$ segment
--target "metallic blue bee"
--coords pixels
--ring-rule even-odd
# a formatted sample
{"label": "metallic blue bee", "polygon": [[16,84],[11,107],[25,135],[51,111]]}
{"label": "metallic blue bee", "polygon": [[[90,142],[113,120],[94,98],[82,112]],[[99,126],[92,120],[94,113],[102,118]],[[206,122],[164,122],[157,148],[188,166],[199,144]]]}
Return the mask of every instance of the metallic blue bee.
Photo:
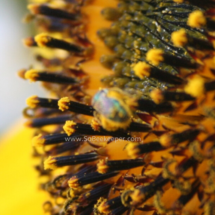
{"label": "metallic blue bee", "polygon": [[98,92],[94,97],[92,101],[93,106],[96,111],[95,116],[99,121],[104,129],[108,130],[109,131],[114,131],[120,129],[125,129],[130,125],[133,112],[133,110],[137,105],[136,99],[131,97],[130,95],[117,88],[113,88],[111,89],[103,89]]}

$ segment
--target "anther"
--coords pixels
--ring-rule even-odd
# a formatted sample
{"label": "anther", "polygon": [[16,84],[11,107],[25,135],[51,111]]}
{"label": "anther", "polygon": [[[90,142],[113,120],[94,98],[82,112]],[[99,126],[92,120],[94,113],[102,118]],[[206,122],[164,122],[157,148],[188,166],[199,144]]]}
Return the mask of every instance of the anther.
{"label": "anther", "polygon": [[184,90],[189,94],[195,97],[197,97],[203,95],[205,95],[203,94],[207,92],[214,91],[215,89],[215,81],[213,81],[205,82],[205,81],[202,77],[198,76],[194,78],[189,81],[187,85],[186,85]]}
{"label": "anther", "polygon": [[69,138],[73,138],[72,139],[68,139],[68,137],[69,136],[65,133],[61,133],[59,134],[42,135],[40,134],[36,136],[34,138],[33,136],[32,143],[35,146],[40,146],[56,144],[61,143],[66,141],[71,142],[71,140],[74,138],[75,141],[77,137],[78,142],[79,141],[81,141],[83,139],[81,135],[79,135],[75,134],[70,137]]}
{"label": "anther", "polygon": [[73,188],[77,188],[77,187],[93,183],[108,179],[117,175],[119,173],[117,172],[108,172],[104,174],[101,174],[97,172],[94,172],[80,176],[74,176],[69,179],[68,183],[69,187]]}
{"label": "anther", "polygon": [[155,67],[152,67],[148,64],[144,62],[138,62],[133,68],[135,75],[142,79],[145,77],[149,77],[154,78],[158,80],[163,82],[172,84],[179,85],[183,83],[183,81],[181,78],[171,74],[165,71],[159,69]]}
{"label": "anther", "polygon": [[56,189],[61,189],[66,187],[67,186],[67,182],[71,176],[71,174],[64,174],[66,175],[61,175],[55,178],[52,183]]}
{"label": "anther", "polygon": [[57,39],[50,36],[45,33],[38,34],[40,35],[35,36],[35,40],[39,47],[43,47],[56,48],[61,49],[74,53],[79,54],[83,54],[84,50],[85,49],[77,45],[73,44],[70,43],[63,40]]}
{"label": "anther", "polygon": [[169,182],[169,179],[166,179],[161,176],[159,176],[155,181],[146,186],[137,188],[133,190],[130,190],[124,191],[121,197],[121,200],[124,206],[127,207],[131,206],[136,207],[144,202],[154,195],[154,194],[166,184]]}
{"label": "anther", "polygon": [[195,98],[188,94],[183,92],[175,92],[167,91],[163,91],[159,89],[154,89],[156,90],[151,91],[150,96],[155,103],[158,104],[162,103],[166,101],[167,101],[174,102],[172,101],[178,102],[191,101],[195,100]]}
{"label": "anther", "polygon": [[73,20],[71,21],[76,21],[80,19],[81,18],[79,14],[69,13],[66,11],[60,9],[54,8],[52,8],[44,4],[32,4],[28,5],[28,8],[31,12],[32,13],[36,15],[39,14],[43,15],[48,16],[59,18]]}
{"label": "anther", "polygon": [[166,53],[164,53],[164,51],[160,49],[152,49],[147,52],[146,57],[147,61],[151,63],[156,66],[163,62],[165,63],[173,66],[182,68],[197,69],[200,65],[194,61],[190,60],[186,58],[183,58],[179,57]]}
{"label": "anther", "polygon": [[189,36],[184,29],[180,29],[179,31],[176,31],[172,33],[172,40],[174,44],[175,45],[179,47],[188,46],[188,47],[192,47],[196,49],[201,51],[202,50],[214,50],[214,48],[212,44],[207,40],[205,40]]}
{"label": "anther", "polygon": [[106,131],[106,130],[102,128],[98,131],[93,129],[90,124],[75,123],[74,121],[68,120],[63,127],[64,131],[69,135],[67,136],[73,135],[71,134],[76,133],[88,135],[107,136],[120,137],[124,137],[126,139],[128,137],[130,137],[130,135],[125,132],[119,130],[119,131],[112,132],[110,131]]}
{"label": "anther", "polygon": [[27,105],[32,108],[41,107],[49,108],[53,108],[58,109],[57,102],[58,100],[57,99],[53,99],[39,98],[39,97],[35,95],[30,97],[26,100]]}
{"label": "anther", "polygon": [[58,100],[58,106],[61,111],[65,111],[68,110],[72,112],[78,113],[86,115],[93,116],[94,108],[91,106],[90,106],[80,103],[72,101],[67,97],[64,97]]}
{"label": "anther", "polygon": [[[164,177],[160,175],[152,182],[148,185],[139,187],[133,190],[127,190],[123,192],[121,196],[121,200],[123,204],[125,207],[129,207],[131,206],[136,207],[141,204],[143,203],[151,197],[159,190],[171,180],[168,178],[164,178]],[[177,175],[173,174],[174,178],[179,175],[180,175],[191,167],[193,167],[197,162],[193,157],[189,157],[191,158],[186,159],[179,164],[176,169],[176,174]]]}
{"label": "anther", "polygon": [[153,152],[154,151],[158,151],[165,150],[165,149],[160,143],[155,141],[156,142],[143,143],[145,144],[130,143],[126,146],[126,150],[129,156],[129,157],[134,158],[140,157],[138,156],[145,153]]}
{"label": "anther", "polygon": [[43,134],[39,134],[39,135],[33,137],[32,140],[32,145],[36,147],[39,146],[43,146],[45,144],[45,140],[42,135]]}
{"label": "anther", "polygon": [[32,70],[28,70],[25,74],[25,78],[31,81],[31,82],[40,81],[55,83],[62,84],[77,84],[77,80],[71,77],[68,77],[63,75],[59,73],[48,72],[44,71],[39,71],[35,69],[30,69]]}
{"label": "anther", "polygon": [[117,171],[131,169],[136,167],[143,166],[145,163],[143,159],[134,159],[128,160],[130,159],[124,160],[108,160],[107,158],[99,161],[97,165],[97,171],[102,174],[104,174],[108,172],[109,171]]}
{"label": "anther", "polygon": [[206,21],[207,22],[205,17],[202,11],[195,11],[191,13],[190,14],[188,18],[187,24],[192,27],[195,28],[200,28],[206,25]]}
{"label": "anther", "polygon": [[102,201],[98,203],[100,204],[96,205],[96,209],[98,210],[99,214],[110,214],[112,210],[119,207],[120,206],[122,206],[121,199],[121,197],[119,196],[117,197],[116,197],[112,199],[108,200],[105,199]]}
{"label": "anther", "polygon": [[189,194],[183,195],[181,195],[178,199],[175,204],[176,206],[181,207],[185,206],[193,197],[198,190],[199,185],[200,187],[200,182],[198,179],[194,181],[192,185],[191,192],[190,190]]}
{"label": "anther", "polygon": [[87,153],[85,154],[69,156],[55,157],[50,156],[46,161],[45,159],[44,165],[44,169],[54,169],[60,167],[73,165],[86,163],[94,161],[98,159],[98,157],[97,153]]}
{"label": "anther", "polygon": [[168,147],[166,148],[176,145],[185,141],[191,141],[195,139],[200,132],[200,130],[198,129],[190,129],[183,131],[183,132],[171,134],[165,134],[160,137],[160,142],[163,147]]}

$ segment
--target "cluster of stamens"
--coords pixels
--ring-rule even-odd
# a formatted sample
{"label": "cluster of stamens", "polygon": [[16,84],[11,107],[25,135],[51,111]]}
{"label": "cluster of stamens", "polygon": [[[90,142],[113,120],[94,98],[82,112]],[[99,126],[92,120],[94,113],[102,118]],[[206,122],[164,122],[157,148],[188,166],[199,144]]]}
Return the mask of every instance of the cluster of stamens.
{"label": "cluster of stamens", "polygon": [[126,212],[133,213],[144,213],[149,211],[155,214],[200,214],[211,215],[215,214],[215,146],[215,105],[214,101],[215,83],[215,68],[213,64],[214,57],[215,1],[211,0],[118,0],[118,6],[105,8],[101,12],[104,18],[112,22],[109,28],[98,29],[97,35],[104,43],[111,54],[101,56],[100,63],[113,74],[103,78],[101,82],[105,88],[98,91],[92,99],[87,85],[93,78],[82,65],[93,60],[96,48],[94,41],[90,41],[86,34],[89,17],[84,12],[84,8],[97,2],[84,0],[60,1],[55,0],[29,6],[30,14],[26,17],[27,21],[34,20],[40,32],[37,36],[25,38],[24,42],[28,47],[44,49],[36,57],[44,69],[33,68],[20,71],[19,76],[32,82],[41,81],[44,87],[52,93],[53,97],[47,98],[32,96],[27,99],[28,107],[23,111],[28,120],[25,125],[36,128],[32,142],[34,149],[34,156],[41,160],[36,168],[44,178],[41,187],[50,194],[51,199],[44,203],[44,210],[52,214],[75,214],[79,215],[96,214],[120,215]]}

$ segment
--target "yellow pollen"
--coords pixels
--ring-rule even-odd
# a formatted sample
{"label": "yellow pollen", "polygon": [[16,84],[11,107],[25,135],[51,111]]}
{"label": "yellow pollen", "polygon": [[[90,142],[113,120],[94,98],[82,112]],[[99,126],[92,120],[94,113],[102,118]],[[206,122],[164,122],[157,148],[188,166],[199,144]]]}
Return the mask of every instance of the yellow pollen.
{"label": "yellow pollen", "polygon": [[205,25],[206,25],[206,19],[202,11],[195,11],[191,13],[190,14],[188,18],[187,24],[192,27],[195,28],[199,28]]}
{"label": "yellow pollen", "polygon": [[128,156],[132,158],[132,159],[136,159],[139,155],[140,152],[137,146],[140,144],[136,143],[129,143],[126,147],[126,149]]}
{"label": "yellow pollen", "polygon": [[169,146],[173,146],[172,145],[171,141],[172,143],[172,138],[170,134],[164,134],[160,137],[160,141],[159,141],[162,146],[166,148],[171,147]]}
{"label": "yellow pollen", "polygon": [[57,167],[56,164],[56,158],[55,158],[51,156],[49,156],[44,162],[44,170],[51,169],[55,169]]}
{"label": "yellow pollen", "polygon": [[72,135],[75,131],[75,127],[76,123],[74,121],[70,120],[69,120],[67,121],[66,121],[65,125],[63,127],[64,131],[66,132],[68,136]]}
{"label": "yellow pollen", "polygon": [[184,89],[186,93],[190,94],[191,96],[196,97],[203,95],[205,91],[204,86],[204,79],[199,76],[197,77],[196,77],[188,82],[188,83],[185,87],[185,89]]}
{"label": "yellow pollen", "polygon": [[133,68],[135,75],[142,79],[146,76],[148,76],[146,77],[150,76],[150,72],[151,68],[150,65],[149,65],[145,62],[137,62],[139,63],[135,64]]}
{"label": "yellow pollen", "polygon": [[105,198],[105,200],[101,202],[97,208],[99,212],[103,214],[107,214],[110,213],[109,209],[109,205],[106,204],[107,200]]}
{"label": "yellow pollen", "polygon": [[104,174],[108,171],[109,167],[106,163],[106,159],[103,159],[99,160],[99,161],[97,165],[97,172],[102,173],[100,174]]}
{"label": "yellow pollen", "polygon": [[39,5],[37,4],[29,4],[27,7],[28,10],[33,14],[38,14],[39,12]]}
{"label": "yellow pollen", "polygon": [[132,200],[131,205],[134,206],[139,205],[143,202],[145,197],[144,194],[143,195],[139,189],[135,189],[130,195],[130,197]]}
{"label": "yellow pollen", "polygon": [[33,82],[37,81],[38,76],[39,78],[38,70],[32,69],[30,70],[28,70],[25,74],[25,78],[29,80],[31,81],[29,82]]}
{"label": "yellow pollen", "polygon": [[44,145],[45,141],[45,140],[42,136],[42,134],[40,134],[38,135],[33,137],[32,140],[32,145],[35,147],[39,147]]}
{"label": "yellow pollen", "polygon": [[40,33],[42,34],[38,34],[38,35],[34,37],[36,42],[39,47],[48,47],[46,45],[51,39],[51,38],[48,34],[44,33]]}
{"label": "yellow pollen", "polygon": [[68,97],[65,97],[61,98],[58,102],[58,106],[61,111],[64,111],[69,109],[70,99]]}
{"label": "yellow pollen", "polygon": [[26,104],[31,108],[36,108],[39,102],[38,97],[39,96],[34,95],[30,97],[26,100]]}
{"label": "yellow pollen", "polygon": [[78,188],[79,187],[78,182],[78,178],[75,176],[74,176],[68,180],[68,186],[71,188]]}
{"label": "yellow pollen", "polygon": [[98,120],[94,118],[91,122],[91,127],[92,127],[94,131],[100,131],[101,127],[101,126],[98,121]]}
{"label": "yellow pollen", "polygon": [[152,91],[151,90],[150,96],[153,101],[157,104],[159,104],[163,102],[164,98],[161,90],[160,89],[156,89]]}
{"label": "yellow pollen", "polygon": [[187,44],[188,40],[186,32],[184,29],[180,29],[180,30],[173,32],[171,36],[171,39],[174,45],[179,47],[184,46]]}
{"label": "yellow pollen", "polygon": [[164,54],[162,50],[160,49],[152,49],[148,51],[146,55],[146,57],[147,61],[148,61],[154,65],[156,66],[160,64],[164,59],[163,54]]}

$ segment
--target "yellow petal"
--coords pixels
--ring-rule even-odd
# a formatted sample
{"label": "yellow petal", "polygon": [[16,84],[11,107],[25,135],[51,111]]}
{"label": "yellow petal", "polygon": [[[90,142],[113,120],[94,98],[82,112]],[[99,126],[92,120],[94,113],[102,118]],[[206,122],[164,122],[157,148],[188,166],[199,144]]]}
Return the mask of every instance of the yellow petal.
{"label": "yellow petal", "polygon": [[35,215],[43,214],[42,205],[46,198],[47,200],[47,194],[44,192],[38,192],[37,174],[33,167],[33,163],[31,161],[31,157],[32,147],[29,141],[32,136],[32,130],[27,128],[23,128],[23,122],[18,121],[14,126],[10,128],[6,135],[3,136],[0,141],[0,163],[1,167],[0,182],[0,203],[1,205],[0,210],[0,214],[9,215],[19,214],[26,215],[30,214]]}

